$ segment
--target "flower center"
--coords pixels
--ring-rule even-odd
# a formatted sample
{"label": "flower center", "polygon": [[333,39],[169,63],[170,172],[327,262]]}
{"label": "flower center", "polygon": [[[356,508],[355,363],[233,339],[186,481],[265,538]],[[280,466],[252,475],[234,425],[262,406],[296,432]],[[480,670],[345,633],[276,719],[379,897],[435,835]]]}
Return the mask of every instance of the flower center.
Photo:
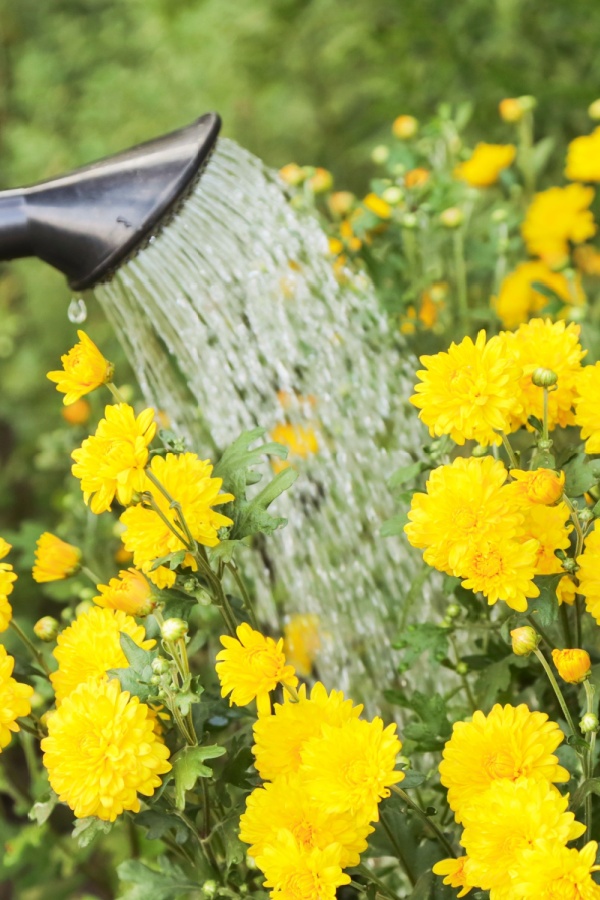
{"label": "flower center", "polygon": [[477,553],[473,561],[473,567],[479,576],[485,578],[491,578],[499,576],[503,570],[502,558],[497,549],[491,549],[486,551]]}
{"label": "flower center", "polygon": [[297,840],[299,844],[303,845],[306,849],[310,849],[315,846],[314,839],[313,829],[310,823],[306,819],[302,819],[292,830],[293,835]]}
{"label": "flower center", "polygon": [[499,750],[488,755],[484,761],[484,768],[487,774],[494,780],[506,778],[514,780],[522,774],[515,765],[515,760],[507,750]]}

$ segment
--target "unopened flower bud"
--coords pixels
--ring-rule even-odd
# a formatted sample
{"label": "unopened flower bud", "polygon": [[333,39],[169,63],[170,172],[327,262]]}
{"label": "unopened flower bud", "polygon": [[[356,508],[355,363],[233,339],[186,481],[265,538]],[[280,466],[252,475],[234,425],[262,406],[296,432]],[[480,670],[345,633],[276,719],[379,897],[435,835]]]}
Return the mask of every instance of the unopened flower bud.
{"label": "unopened flower bud", "polygon": [[585,650],[579,649],[570,649],[560,650],[554,649],[552,652],[552,658],[559,674],[563,680],[569,683],[576,684],[585,680],[589,674],[591,669],[591,662],[589,654]]}
{"label": "unopened flower bud", "polygon": [[47,642],[53,641],[56,637],[60,628],[59,622],[53,616],[45,616],[37,621],[33,626],[33,630],[38,639]]}
{"label": "unopened flower bud", "polygon": [[307,184],[314,194],[320,194],[328,192],[333,187],[333,175],[327,170],[318,166],[315,170],[313,175],[307,180]]}
{"label": "unopened flower bud", "polygon": [[530,95],[523,95],[518,98],[518,101],[522,109],[527,112],[531,111],[537,107],[537,100],[534,96]]}
{"label": "unopened flower bud", "polygon": [[164,641],[171,642],[184,638],[188,631],[188,625],[186,621],[180,618],[170,618],[165,620],[161,626],[161,636]]}
{"label": "unopened flower bud", "polygon": [[512,647],[513,653],[518,656],[527,656],[537,648],[539,643],[540,638],[534,629],[530,626],[522,626],[511,631]]}
{"label": "unopened flower bud", "polygon": [[468,664],[462,661],[459,661],[456,666],[456,673],[462,676],[467,674],[469,670]]}
{"label": "unopened flower bud", "polygon": [[484,446],[480,445],[476,445],[472,448],[471,455],[476,458],[480,458],[486,456],[489,452],[489,447]]}
{"label": "unopened flower bud", "polygon": [[150,677],[150,684],[155,685],[155,686],[160,684],[161,682],[161,678],[159,675],[155,674]]}
{"label": "unopened flower bud", "polygon": [[579,519],[580,523],[586,525],[590,523],[594,518],[594,513],[588,508],[583,508],[578,514]]}
{"label": "unopened flower bud", "polygon": [[87,613],[93,608],[94,608],[94,604],[89,600],[82,600],[75,608],[75,616],[78,617]]}
{"label": "unopened flower bud", "polygon": [[303,169],[295,163],[290,163],[279,169],[279,175],[289,186],[299,186],[305,179],[306,175]]}
{"label": "unopened flower bud", "polygon": [[349,191],[339,191],[331,194],[328,200],[329,207],[334,214],[340,216],[345,216],[350,212],[356,201],[355,195]]}
{"label": "unopened flower bud", "polygon": [[571,574],[575,573],[579,567],[576,561],[569,557],[567,557],[560,562],[564,571]]}
{"label": "unopened flower bud", "polygon": [[461,613],[461,608],[459,604],[454,603],[447,605],[446,612],[446,616],[452,619],[458,617]]}
{"label": "unopened flower bud", "polygon": [[382,195],[382,199],[389,204],[393,206],[397,205],[403,201],[404,197],[404,193],[399,187],[395,186],[390,186],[383,191]]}
{"label": "unopened flower bud", "polygon": [[464,221],[464,215],[461,209],[457,207],[451,207],[444,210],[440,214],[440,222],[445,228],[454,229],[460,226]]}
{"label": "unopened flower bud", "polygon": [[170,669],[170,664],[166,658],[160,656],[155,658],[152,662],[151,667],[154,674],[159,676],[167,673]]}
{"label": "unopened flower bud", "polygon": [[600,99],[597,99],[590,104],[588,108],[588,114],[592,120],[600,120]]}
{"label": "unopened flower bud", "polygon": [[508,123],[518,123],[523,117],[525,110],[521,103],[520,98],[505,98],[499,102],[499,113],[502,120]]}
{"label": "unopened flower bud", "polygon": [[392,131],[395,137],[401,140],[408,140],[415,136],[418,130],[419,124],[417,119],[410,115],[401,115],[395,119],[392,125]]}
{"label": "unopened flower bud", "polygon": [[211,606],[212,602],[212,598],[208,592],[202,588],[197,590],[195,594],[196,599],[199,605],[206,607]]}
{"label": "unopened flower bud", "polygon": [[377,145],[371,152],[371,159],[374,163],[378,165],[382,165],[388,160],[390,153],[389,148],[385,145]]}
{"label": "unopened flower bud", "polygon": [[497,208],[491,213],[491,218],[494,223],[500,223],[505,222],[508,217],[508,211],[504,208]]}
{"label": "unopened flower bud", "polygon": [[440,627],[446,629],[452,628],[453,624],[452,619],[446,616],[440,622]]}
{"label": "unopened flower bud", "polygon": [[597,716],[593,713],[587,712],[582,718],[579,723],[582,733],[585,734],[594,733],[598,731],[600,724]]}
{"label": "unopened flower bud", "polygon": [[202,893],[208,897],[212,897],[216,894],[217,890],[217,885],[216,881],[212,880],[206,880],[202,886]]}
{"label": "unopened flower bud", "polygon": [[558,375],[552,370],[547,368],[539,367],[531,374],[532,382],[535,386],[548,388],[554,386],[558,380]]}
{"label": "unopened flower bud", "polygon": [[418,223],[416,215],[412,213],[406,213],[402,218],[401,223],[402,227],[407,229],[412,230],[416,228]]}

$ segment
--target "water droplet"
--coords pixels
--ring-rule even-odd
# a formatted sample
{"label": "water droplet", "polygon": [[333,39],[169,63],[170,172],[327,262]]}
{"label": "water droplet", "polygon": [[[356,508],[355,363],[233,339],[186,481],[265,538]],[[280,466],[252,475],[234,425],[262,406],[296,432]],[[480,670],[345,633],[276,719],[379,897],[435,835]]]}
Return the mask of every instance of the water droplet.
{"label": "water droplet", "polygon": [[68,307],[67,314],[69,321],[75,324],[81,324],[85,322],[87,318],[88,312],[86,304],[83,298],[72,298]]}

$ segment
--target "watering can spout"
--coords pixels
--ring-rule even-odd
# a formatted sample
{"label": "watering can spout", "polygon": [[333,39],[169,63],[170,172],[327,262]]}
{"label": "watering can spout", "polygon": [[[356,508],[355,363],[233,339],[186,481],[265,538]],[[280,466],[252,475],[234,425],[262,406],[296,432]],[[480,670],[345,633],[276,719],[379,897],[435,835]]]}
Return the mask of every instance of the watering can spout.
{"label": "watering can spout", "polygon": [[73,289],[82,290],[107,279],[120,264],[142,246],[187,196],[214,147],[221,123],[217,114],[206,114],[191,125],[49,181],[22,189],[0,192],[0,260],[35,256],[62,272]]}

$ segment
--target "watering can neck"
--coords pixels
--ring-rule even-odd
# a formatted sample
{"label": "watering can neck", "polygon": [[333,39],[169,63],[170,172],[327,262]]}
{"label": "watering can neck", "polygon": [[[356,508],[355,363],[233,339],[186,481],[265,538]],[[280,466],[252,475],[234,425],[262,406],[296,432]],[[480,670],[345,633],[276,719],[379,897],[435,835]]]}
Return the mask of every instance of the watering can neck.
{"label": "watering can neck", "polygon": [[107,279],[129,255],[139,249],[186,197],[202,170],[215,144],[220,127],[220,118],[214,114],[206,114],[191,125],[49,181],[18,190],[0,192],[0,261],[34,255],[61,271],[74,289],[81,290]]}

